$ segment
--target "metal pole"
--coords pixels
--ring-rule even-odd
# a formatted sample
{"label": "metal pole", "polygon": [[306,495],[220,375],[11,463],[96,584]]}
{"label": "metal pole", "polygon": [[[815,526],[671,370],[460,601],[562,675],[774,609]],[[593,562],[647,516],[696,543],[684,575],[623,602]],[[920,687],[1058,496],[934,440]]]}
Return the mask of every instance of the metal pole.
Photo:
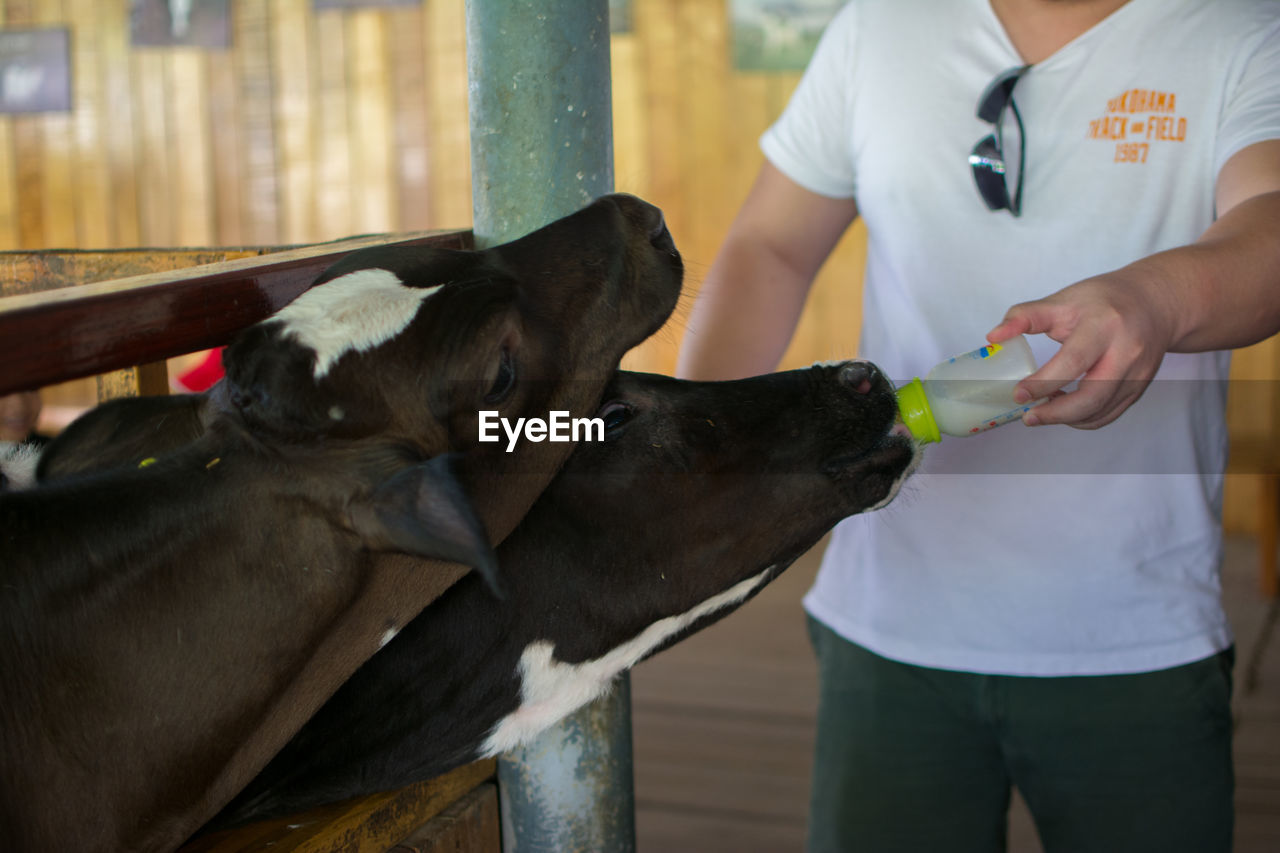
{"label": "metal pole", "polygon": [[613,164],[608,9],[607,0],[467,0],[466,11],[474,228],[478,248],[514,239],[580,208],[595,198],[613,191]]}
{"label": "metal pole", "polygon": [[579,710],[539,736],[533,743],[500,756],[498,767],[503,853],[631,853],[636,847],[629,676],[621,675],[611,694]]}
{"label": "metal pole", "polygon": [[[608,0],[467,0],[466,15],[475,240],[481,248],[514,239],[577,209],[613,188],[613,167]],[[624,674],[610,695],[570,716],[529,745],[499,758],[499,781],[503,843],[505,853],[629,853],[635,849],[634,795],[629,680]]]}

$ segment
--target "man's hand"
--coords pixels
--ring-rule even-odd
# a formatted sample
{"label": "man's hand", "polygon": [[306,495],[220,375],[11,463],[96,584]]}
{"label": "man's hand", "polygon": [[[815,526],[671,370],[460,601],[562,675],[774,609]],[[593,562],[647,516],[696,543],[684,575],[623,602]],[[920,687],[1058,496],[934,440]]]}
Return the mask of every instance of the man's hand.
{"label": "man's hand", "polygon": [[[1017,384],[1015,399],[1019,404],[1042,398],[1053,398],[1028,412],[1023,419],[1029,425],[1061,423],[1089,430],[1111,423],[1142,395],[1173,343],[1177,328],[1169,314],[1177,308],[1166,299],[1148,299],[1150,289],[1140,280],[1142,271],[1129,268],[1079,282],[1045,298],[1012,306],[1001,323],[986,335],[995,344],[1020,334],[1044,334],[1063,345],[1058,352],[1037,371]],[[1079,378],[1077,389],[1062,394],[1063,388]]]}

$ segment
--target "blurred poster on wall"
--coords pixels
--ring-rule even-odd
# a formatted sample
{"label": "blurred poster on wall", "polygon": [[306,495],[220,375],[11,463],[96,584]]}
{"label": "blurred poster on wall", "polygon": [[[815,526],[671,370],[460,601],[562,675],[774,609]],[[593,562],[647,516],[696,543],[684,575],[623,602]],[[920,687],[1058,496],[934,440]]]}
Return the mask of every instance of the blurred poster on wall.
{"label": "blurred poster on wall", "polygon": [[136,47],[200,47],[217,49],[228,48],[231,42],[230,0],[131,0],[130,32],[132,45]]}
{"label": "blurred poster on wall", "polygon": [[0,112],[9,113],[59,112],[71,110],[69,31],[65,28],[0,31]]}
{"label": "blurred poster on wall", "polygon": [[757,71],[797,71],[806,67],[826,26],[843,4],[844,0],[729,0],[732,30],[733,64],[738,70]]}

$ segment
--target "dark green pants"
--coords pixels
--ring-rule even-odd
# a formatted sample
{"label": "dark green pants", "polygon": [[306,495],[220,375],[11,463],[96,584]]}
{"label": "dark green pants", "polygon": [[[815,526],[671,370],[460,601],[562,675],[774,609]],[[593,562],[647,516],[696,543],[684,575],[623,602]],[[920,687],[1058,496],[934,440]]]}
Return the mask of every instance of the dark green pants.
{"label": "dark green pants", "polygon": [[1230,853],[1233,821],[1233,775],[1231,759],[1231,652],[1177,668],[1135,675],[1049,678],[990,676],[917,667],[880,658],[810,618],[810,632],[819,663],[821,688],[808,846],[810,853],[996,853],[1005,849],[1011,786],[1017,786],[1030,808],[1046,853]]}

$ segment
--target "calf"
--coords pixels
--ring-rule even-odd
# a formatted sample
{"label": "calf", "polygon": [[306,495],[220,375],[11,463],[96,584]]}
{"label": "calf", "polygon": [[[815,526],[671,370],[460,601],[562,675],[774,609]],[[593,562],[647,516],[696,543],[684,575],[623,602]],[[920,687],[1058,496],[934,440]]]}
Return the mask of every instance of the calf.
{"label": "calf", "polygon": [[765,586],[843,517],[887,504],[914,463],[917,449],[897,420],[894,391],[874,367],[862,361],[729,382],[697,383],[650,375],[618,374],[599,413],[608,426],[604,442],[582,444],[498,553],[510,594],[497,601],[473,575],[453,586],[364,665],[210,827],[215,829],[405,785],[519,745],[607,689],[611,679],[647,656],[726,615]]}
{"label": "calf", "polygon": [[[486,408],[510,418],[593,411],[622,354],[662,324],[678,296],[682,266],[657,209],[629,196],[600,201],[523,239],[479,253],[389,247],[351,255],[270,320],[246,330],[226,351],[227,380],[217,393],[178,409],[155,408],[123,453],[131,464],[0,496],[0,850],[167,850],[178,845],[243,787],[335,689],[377,649],[385,633],[409,621],[463,571],[450,563],[468,563],[491,589],[499,584],[488,539],[499,540],[516,524],[571,450],[568,444],[525,444],[516,452],[477,442],[477,411]],[[131,424],[124,403],[93,413],[45,468],[111,467],[92,458],[99,439]]]}

